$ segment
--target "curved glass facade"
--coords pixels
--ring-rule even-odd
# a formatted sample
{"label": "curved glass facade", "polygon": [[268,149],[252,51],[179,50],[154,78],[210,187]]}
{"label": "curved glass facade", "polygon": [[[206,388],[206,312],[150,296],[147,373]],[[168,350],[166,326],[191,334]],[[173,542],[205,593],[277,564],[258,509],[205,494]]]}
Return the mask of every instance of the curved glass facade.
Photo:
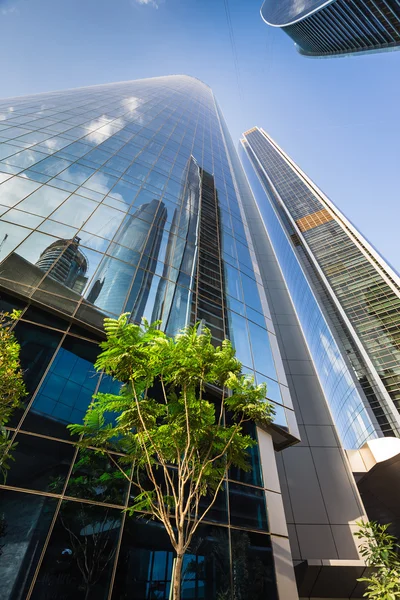
{"label": "curved glass facade", "polygon": [[[187,76],[170,76],[0,101],[0,297],[3,309],[19,306],[23,312],[14,329],[22,347],[22,363],[29,392],[25,408],[15,415],[9,429],[18,446],[6,485],[1,485],[1,504],[9,529],[0,568],[4,599],[59,597],[82,599],[127,598],[168,600],[173,554],[161,527],[125,518],[120,509],[129,506],[131,492],[123,485],[114,489],[96,485],[96,472],[113,468],[92,455],[76,454],[65,424],[81,421],[95,391],[112,391],[117,384],[94,371],[104,316],[129,312],[133,321],[161,319],[165,329],[172,334],[186,324],[204,319],[217,343],[230,336],[246,371],[268,384],[268,395],[276,404],[275,428],[288,437],[291,408],[284,406],[281,393],[286,381],[245,221],[241,212],[236,170],[232,166],[232,145],[209,86]],[[254,452],[252,474],[231,473],[212,518],[203,527],[185,566],[184,598],[199,599],[276,597],[271,544],[258,452]]]}
{"label": "curved glass facade", "polygon": [[268,24],[273,26],[282,27],[289,25],[298,20],[305,18],[313,12],[320,9],[334,0],[281,0],[277,3],[276,0],[264,0],[261,10],[261,15]]}
{"label": "curved glass facade", "polygon": [[400,4],[395,0],[282,0],[278,2],[271,0],[265,0],[260,13],[268,25],[280,27],[294,40],[300,53],[309,56],[326,56],[339,55],[357,52],[362,53],[383,50],[394,50],[400,46]]}
{"label": "curved glass facade", "polygon": [[377,438],[375,421],[370,410],[366,407],[327,323],[293,249],[286,232],[274,208],[275,204],[270,195],[268,182],[251,148],[246,140],[242,140],[241,157],[260,211],[288,288],[319,378],[342,443],[345,448],[358,448],[370,439]]}

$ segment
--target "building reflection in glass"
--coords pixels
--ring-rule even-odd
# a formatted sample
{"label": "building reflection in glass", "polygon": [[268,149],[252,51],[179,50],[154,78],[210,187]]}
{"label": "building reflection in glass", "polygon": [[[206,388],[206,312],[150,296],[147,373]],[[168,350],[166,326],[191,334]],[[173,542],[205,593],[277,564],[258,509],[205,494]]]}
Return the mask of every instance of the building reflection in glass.
{"label": "building reflection in glass", "polygon": [[167,209],[162,201],[154,199],[150,202],[142,205],[131,215],[127,215],[124,222],[114,238],[111,250],[113,257],[107,255],[101,263],[86,299],[105,311],[118,314],[123,310],[127,294],[131,289],[130,298],[132,305],[131,311],[133,319],[141,318],[150,288],[157,260],[167,216]]}
{"label": "building reflection in glass", "polygon": [[[172,335],[189,323],[195,323],[204,319],[218,343],[226,337],[224,319],[224,283],[221,247],[220,214],[218,197],[213,176],[200,167],[192,155],[188,163],[186,184],[183,191],[181,209],[175,212],[172,230],[168,242],[164,272],[159,286],[151,320],[161,320],[166,331]],[[180,235],[173,235],[176,230]]]}
{"label": "building reflection in glass", "polygon": [[86,274],[88,267],[87,259],[79,247],[80,238],[76,236],[72,239],[60,239],[52,243],[41,253],[36,265],[52,279],[79,293],[82,292],[87,282]]}
{"label": "building reflection in glass", "polygon": [[199,234],[199,219],[201,184],[200,168],[192,155],[188,161],[186,182],[183,187],[181,207],[175,210],[172,222],[171,232],[168,239],[163,274],[158,287],[152,315],[152,321],[161,320],[166,333],[173,334],[190,322],[190,318],[195,284]]}

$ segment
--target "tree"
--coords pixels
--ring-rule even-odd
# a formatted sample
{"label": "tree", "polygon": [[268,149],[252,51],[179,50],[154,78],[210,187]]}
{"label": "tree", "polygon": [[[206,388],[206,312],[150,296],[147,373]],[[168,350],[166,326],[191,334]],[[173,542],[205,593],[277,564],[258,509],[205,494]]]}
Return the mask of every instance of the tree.
{"label": "tree", "polygon": [[[99,393],[95,396],[82,425],[69,425],[71,432],[82,436],[79,445],[85,447],[91,446],[108,457],[130,483],[135,493],[133,504],[127,511],[148,513],[163,524],[176,554],[173,575],[173,600],[180,600],[183,558],[199,525],[205,518],[215,502],[231,465],[249,471],[248,450],[257,443],[242,431],[244,423],[250,421],[265,425],[271,422],[273,407],[265,398],[265,385],[255,386],[252,379],[241,375],[241,366],[229,341],[225,340],[219,348],[212,346],[210,330],[189,327],[171,339],[159,329],[160,322],[149,325],[145,320],[143,327],[130,323],[128,313],[116,319],[105,319],[106,341],[101,344],[102,350],[95,367],[123,383],[119,395]],[[123,454],[117,462],[112,450]]]}
{"label": "tree", "polygon": [[20,346],[11,330],[12,322],[20,316],[20,311],[15,310],[10,313],[5,312],[0,314],[0,472],[5,480],[10,467],[11,451],[15,448],[15,444],[10,443],[8,431],[5,426],[9,421],[14,410],[22,406],[22,398],[27,394],[20,365]]}
{"label": "tree", "polygon": [[390,525],[381,525],[376,522],[358,522],[357,524],[361,529],[353,535],[362,540],[359,550],[361,555],[365,560],[368,567],[372,567],[373,571],[369,577],[363,577],[358,580],[368,584],[364,596],[373,600],[395,600],[400,598],[400,547],[397,543],[397,539],[387,532]]}

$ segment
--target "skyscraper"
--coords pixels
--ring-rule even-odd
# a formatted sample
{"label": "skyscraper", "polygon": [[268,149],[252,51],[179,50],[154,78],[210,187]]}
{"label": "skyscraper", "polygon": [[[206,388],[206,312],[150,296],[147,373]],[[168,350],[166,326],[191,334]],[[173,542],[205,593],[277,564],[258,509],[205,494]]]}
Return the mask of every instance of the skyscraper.
{"label": "skyscraper", "polygon": [[[21,360],[29,395],[23,409],[16,411],[9,426],[10,438],[17,444],[11,469],[5,483],[0,483],[2,524],[5,528],[0,566],[1,593],[4,600],[41,599],[47,596],[80,599],[169,598],[173,553],[160,525],[128,517],[121,511],[129,505],[131,491],[122,483],[118,486],[99,485],[97,476],[114,468],[99,456],[76,451],[65,425],[81,420],[95,392],[118,390],[119,383],[94,371],[99,342],[103,339],[102,318],[128,311],[133,321],[160,319],[171,334],[186,324],[202,320],[209,326],[216,344],[229,335],[246,370],[268,384],[268,396],[276,405],[276,418],[268,431],[257,428],[248,432],[258,438],[258,450],[252,455],[253,473],[232,472],[216,508],[201,528],[186,560],[183,598],[215,600],[223,598],[297,598],[274,452],[298,441],[298,430],[285,373],[242,206],[250,192],[215,98],[208,85],[188,76],[172,76],[10,99],[0,102],[0,231],[0,296],[2,310],[17,307],[23,311],[14,331],[22,346]],[[72,285],[66,272],[73,262],[80,263],[81,286]],[[364,514],[361,502],[356,513]]]}
{"label": "skyscraper", "polygon": [[301,3],[294,0],[286,0],[279,2],[272,0],[264,0],[261,13],[264,20],[269,26],[279,27],[293,39],[299,52],[307,56],[330,56],[361,52],[385,50],[393,50],[400,45],[400,6],[398,0],[307,0]]}
{"label": "skyscraper", "polygon": [[256,128],[244,134],[244,146],[275,206],[285,220],[286,230],[307,273],[320,303],[323,307],[338,341],[349,361],[366,397],[366,401],[373,411],[384,435],[400,435],[400,281],[398,276],[360,233],[263,130]]}
{"label": "skyscraper", "polygon": [[[394,495],[397,499],[400,485],[399,435],[400,431],[400,281],[397,274],[339,210],[263,130],[256,127],[244,133],[241,143],[241,150],[247,173],[256,194],[259,213],[266,225],[274,250],[278,259],[309,349],[315,365],[343,447],[349,450],[350,457],[360,448],[387,448],[379,462],[374,460],[366,467],[352,466],[366,495],[362,497],[371,509],[370,517],[399,522],[398,510],[385,506],[384,495]],[[339,355],[346,368],[347,386],[351,378],[357,390],[356,396],[346,393],[339,398],[340,382],[332,385],[330,381],[338,378],[339,373],[324,367],[327,353]],[[322,317],[327,328],[322,335],[316,323],[316,314]],[[374,466],[375,489],[365,482],[373,477],[365,473]],[[307,294],[313,298],[313,308],[303,292],[306,285]],[[389,470],[389,459],[398,466]],[[379,470],[375,463],[383,462]]]}

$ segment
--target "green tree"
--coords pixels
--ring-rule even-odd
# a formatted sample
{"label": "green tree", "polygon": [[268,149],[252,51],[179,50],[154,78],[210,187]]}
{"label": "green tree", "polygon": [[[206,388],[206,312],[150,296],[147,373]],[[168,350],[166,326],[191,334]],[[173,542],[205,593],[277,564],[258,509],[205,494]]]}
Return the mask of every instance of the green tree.
{"label": "green tree", "polygon": [[[176,554],[173,577],[173,600],[180,600],[183,558],[199,525],[210,511],[225,480],[228,469],[233,466],[246,470],[250,469],[248,451],[256,442],[243,432],[243,423],[250,421],[268,425],[273,414],[272,405],[265,400],[266,390],[265,385],[255,386],[252,379],[241,375],[241,366],[229,341],[225,340],[220,347],[212,346],[210,330],[189,327],[172,339],[158,329],[160,322],[140,327],[129,322],[129,315],[125,314],[116,319],[105,319],[106,341],[102,343],[102,350],[95,367],[123,383],[119,395],[99,393],[95,396],[82,425],[69,425],[71,432],[82,436],[80,446],[91,446],[108,457],[132,485],[135,495],[130,513],[138,511],[148,513],[163,524]],[[122,453],[123,457],[116,462],[113,450]]]}
{"label": "green tree", "polygon": [[15,310],[11,313],[0,313],[0,471],[5,481],[10,464],[12,457],[11,452],[15,446],[9,442],[9,434],[5,426],[8,422],[14,410],[22,405],[22,398],[27,394],[23,379],[20,363],[20,346],[11,330],[12,322],[18,318],[21,312]]}
{"label": "green tree", "polygon": [[369,522],[365,523],[361,521],[356,524],[361,528],[354,535],[363,541],[359,547],[361,556],[365,559],[366,565],[373,568],[370,576],[361,578],[358,581],[366,582],[367,586],[364,596],[372,600],[395,600],[400,598],[400,548],[395,537],[389,534],[387,531],[390,525],[381,525],[376,522]]}

